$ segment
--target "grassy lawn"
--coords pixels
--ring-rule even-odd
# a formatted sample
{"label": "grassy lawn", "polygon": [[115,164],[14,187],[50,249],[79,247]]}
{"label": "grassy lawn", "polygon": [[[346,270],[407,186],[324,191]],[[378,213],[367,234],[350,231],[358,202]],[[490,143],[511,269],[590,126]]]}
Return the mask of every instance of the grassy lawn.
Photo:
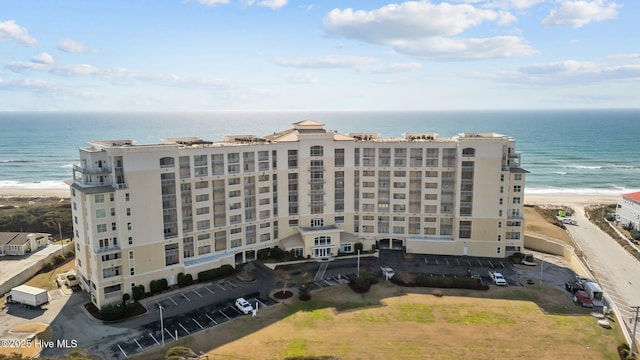
{"label": "grassy lawn", "polygon": [[[433,289],[402,288],[387,282],[374,285],[368,294],[356,294],[346,286],[337,286],[314,292],[310,302],[293,301],[260,311],[257,318],[248,316],[226,323],[184,339],[179,343],[198,351],[208,351],[209,358],[234,359],[281,359],[297,356],[335,356],[342,359],[574,359],[617,359],[616,346],[624,341],[622,333],[611,319],[614,329],[608,330],[599,326],[589,310],[575,306],[566,294],[557,289],[536,285],[525,288],[492,288],[488,291],[456,290],[444,290],[445,297],[436,297],[431,294]],[[158,359],[159,353],[148,353],[138,359]]]}
{"label": "grassy lawn", "polygon": [[50,271],[45,273],[41,273],[37,274],[24,284],[48,290],[52,290],[57,288],[55,281],[57,275],[64,273],[72,269],[75,269],[75,262],[73,257],[69,261]]}

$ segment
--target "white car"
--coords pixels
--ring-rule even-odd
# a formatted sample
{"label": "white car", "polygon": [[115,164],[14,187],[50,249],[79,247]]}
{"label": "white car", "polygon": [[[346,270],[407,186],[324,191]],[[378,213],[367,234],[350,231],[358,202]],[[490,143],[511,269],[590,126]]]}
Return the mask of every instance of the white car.
{"label": "white car", "polygon": [[236,298],[235,306],[245,315],[253,312],[253,308],[251,304],[243,298],[241,297],[237,299]]}
{"label": "white car", "polygon": [[395,272],[391,267],[387,266],[381,266],[380,268],[383,276],[386,280],[390,280],[395,274]]}
{"label": "white car", "polygon": [[562,221],[563,224],[576,225],[577,225],[577,221],[573,219],[567,218],[563,218]]}

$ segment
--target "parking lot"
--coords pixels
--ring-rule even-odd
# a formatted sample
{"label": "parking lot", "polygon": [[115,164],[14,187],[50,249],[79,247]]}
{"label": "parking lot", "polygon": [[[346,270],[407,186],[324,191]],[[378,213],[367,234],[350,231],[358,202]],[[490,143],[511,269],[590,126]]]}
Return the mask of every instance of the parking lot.
{"label": "parking lot", "polygon": [[[158,320],[144,325],[131,331],[135,336],[128,341],[116,343],[109,348],[110,358],[117,359],[124,358],[143,351],[155,346],[166,344],[199,331],[215,326],[241,316],[245,316],[233,303],[235,299],[231,299],[203,306],[178,315],[165,317],[163,313],[161,322],[161,313],[172,308],[181,307],[187,303],[210,296],[215,295],[215,291],[222,292],[227,291],[226,286],[232,286],[233,281],[226,280],[219,283],[210,283],[200,287],[173,293],[164,297],[158,298],[147,304],[149,311],[157,314]],[[256,293],[242,295],[257,310],[273,305],[276,301],[260,296]]]}

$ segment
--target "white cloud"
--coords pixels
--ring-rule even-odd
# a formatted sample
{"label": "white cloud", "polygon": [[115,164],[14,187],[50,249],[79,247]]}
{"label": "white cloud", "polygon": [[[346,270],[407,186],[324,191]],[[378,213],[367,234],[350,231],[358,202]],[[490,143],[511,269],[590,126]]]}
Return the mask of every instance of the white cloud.
{"label": "white cloud", "polygon": [[52,92],[62,90],[59,86],[53,83],[39,80],[21,79],[6,80],[0,79],[0,90],[12,91],[19,90],[23,90],[40,93],[45,92]]}
{"label": "white cloud", "polygon": [[392,44],[397,51],[407,54],[437,60],[476,60],[494,58],[499,58],[530,55],[537,53],[537,51],[525,43],[523,39],[515,36],[499,36],[490,38],[481,38],[461,39],[438,37],[427,39],[420,41],[399,41]]}
{"label": "white cloud", "polygon": [[478,26],[486,22],[494,22],[499,25],[508,25],[518,20],[510,12],[481,9],[468,4],[453,5],[448,3],[433,4],[428,0],[422,1],[410,1],[399,4],[391,4],[375,10],[367,11],[348,9],[343,10],[335,9],[329,12],[323,20],[324,27],[328,34],[350,38],[375,44],[390,46],[400,53],[434,59],[463,60],[530,55],[537,52],[519,37],[509,36],[500,36],[485,38],[462,38],[454,37],[473,27]]}
{"label": "white cloud", "polygon": [[391,4],[372,11],[354,10],[350,8],[342,10],[336,9],[329,12],[323,20],[324,27],[329,34],[353,38],[368,42],[381,43],[401,39],[416,39],[437,36],[453,35],[458,34],[471,27],[479,25],[486,21],[495,21],[498,17],[498,13],[490,10],[479,9],[470,5],[452,5],[447,3],[433,4],[428,1],[409,1],[399,5]]}
{"label": "white cloud", "polygon": [[376,61],[374,58],[353,56],[339,55],[327,55],[327,56],[303,58],[288,58],[280,57],[273,60],[276,64],[283,66],[302,68],[354,68],[366,65]]}
{"label": "white cloud", "polygon": [[523,67],[514,72],[500,74],[493,79],[495,80],[530,85],[563,85],[593,83],[607,83],[621,81],[636,81],[640,80],[640,64],[630,63],[618,65],[614,65],[606,63],[570,60],[537,64]]}
{"label": "white cloud", "polygon": [[370,73],[383,74],[387,74],[405,72],[409,72],[418,70],[422,69],[422,65],[419,63],[393,63],[395,64],[375,65],[369,66],[361,70]]}
{"label": "white cloud", "polygon": [[550,14],[542,20],[542,25],[546,26],[569,25],[575,28],[579,28],[590,23],[614,19],[617,17],[617,9],[622,6],[606,0],[597,0],[591,1],[577,0],[575,1],[563,1],[559,8],[551,10]]}
{"label": "white cloud", "polygon": [[290,83],[303,84],[314,84],[319,82],[319,81],[316,77],[309,73],[297,73],[293,74],[285,74],[279,76]]}
{"label": "white cloud", "polygon": [[94,52],[94,50],[92,50],[87,47],[81,43],[70,39],[64,39],[60,40],[57,46],[58,49],[69,53],[79,53]]}
{"label": "white cloud", "polygon": [[8,20],[0,23],[0,41],[8,41],[13,40],[29,46],[37,45],[37,40],[29,35],[28,30],[16,24],[14,20]]}
{"label": "white cloud", "polygon": [[513,9],[520,10],[527,9],[544,2],[546,2],[549,0],[497,0],[493,1],[489,1],[484,5],[488,8]]}
{"label": "white cloud", "polygon": [[257,3],[258,6],[267,7],[273,9],[278,9],[283,7],[287,5],[287,0],[262,0]]}
{"label": "white cloud", "polygon": [[212,6],[228,4],[231,1],[229,0],[197,0],[200,4],[208,6]]}
{"label": "white cloud", "polygon": [[54,63],[53,57],[49,54],[45,52],[44,52],[40,54],[33,57],[32,57],[31,61],[35,63],[44,64],[49,65]]}

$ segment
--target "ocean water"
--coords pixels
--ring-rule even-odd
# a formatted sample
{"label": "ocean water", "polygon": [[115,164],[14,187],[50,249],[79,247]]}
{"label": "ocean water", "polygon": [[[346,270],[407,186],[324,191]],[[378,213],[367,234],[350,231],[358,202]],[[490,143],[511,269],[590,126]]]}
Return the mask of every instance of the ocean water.
{"label": "ocean water", "polygon": [[63,181],[72,177],[72,164],[78,161],[78,149],[93,140],[131,139],[140,144],[158,143],[164,137],[195,136],[214,141],[231,134],[253,134],[261,136],[290,128],[292,123],[306,119],[312,119],[325,123],[325,128],[343,133],[356,132],[378,132],[384,137],[399,137],[406,132],[435,132],[441,137],[454,135],[464,132],[494,132],[512,136],[517,142],[517,150],[521,152],[521,165],[528,171],[526,193],[617,194],[640,190],[640,146],[637,141],[640,130],[640,110],[567,111],[475,111],[471,112],[361,111],[276,111],[181,113],[64,113],[54,112],[22,113],[0,112],[0,188],[66,188]]}

